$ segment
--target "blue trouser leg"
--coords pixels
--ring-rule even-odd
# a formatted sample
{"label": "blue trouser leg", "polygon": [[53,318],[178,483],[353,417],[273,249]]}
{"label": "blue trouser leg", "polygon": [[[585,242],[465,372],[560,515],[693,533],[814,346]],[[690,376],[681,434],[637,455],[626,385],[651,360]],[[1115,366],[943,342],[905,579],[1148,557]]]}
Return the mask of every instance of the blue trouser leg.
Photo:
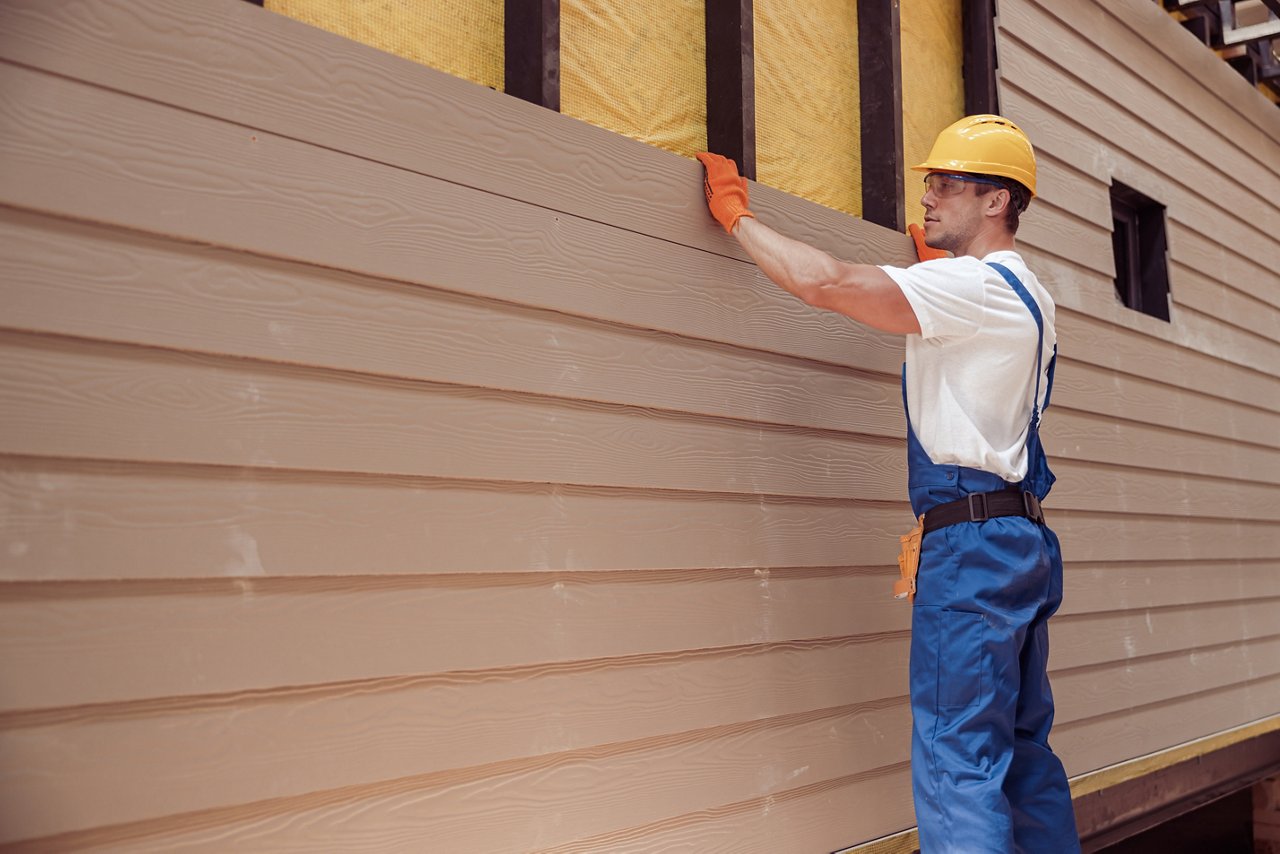
{"label": "blue trouser leg", "polygon": [[1047,621],[1061,598],[1061,566],[1052,535],[1024,519],[1010,518],[952,526],[927,535],[922,553],[919,588],[913,614],[911,673],[913,724],[912,769],[922,852],[940,852],[1073,852],[1078,850],[1065,773],[1046,742],[1052,719],[1052,700],[1045,671],[1047,660]]}
{"label": "blue trouser leg", "polygon": [[[1046,602],[1028,629],[1021,653],[1021,681],[1015,721],[1014,754],[1010,772],[1005,781],[1004,791],[1013,811],[1015,851],[1030,854],[1041,851],[1076,852],[1080,850],[1074,834],[1075,822],[1067,780],[1061,762],[1048,745],[1048,737],[1053,722],[1054,706],[1047,670],[1049,646],[1048,621],[1061,602],[1062,593],[1061,562],[1058,556],[1056,535],[1046,530],[1051,556],[1051,587]],[[1064,833],[1064,828],[1072,830],[1071,834]]]}

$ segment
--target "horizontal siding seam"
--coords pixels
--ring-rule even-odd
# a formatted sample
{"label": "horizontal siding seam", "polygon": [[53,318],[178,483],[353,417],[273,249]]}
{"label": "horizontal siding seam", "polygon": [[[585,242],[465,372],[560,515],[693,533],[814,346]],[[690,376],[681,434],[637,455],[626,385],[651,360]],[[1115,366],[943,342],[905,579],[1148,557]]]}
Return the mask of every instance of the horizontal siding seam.
{"label": "horizontal siding seam", "polygon": [[216,693],[147,698],[0,712],[0,730],[12,730],[68,724],[92,718],[96,721],[141,718],[185,712],[202,712],[217,709],[241,708],[251,704],[315,700],[356,691],[367,693],[395,692],[434,685],[517,680],[532,676],[642,667],[677,660],[684,661],[760,655],[782,650],[805,651],[880,644],[888,640],[904,640],[910,637],[908,629],[843,636],[786,640],[687,650],[640,653],[620,656],[453,671],[411,676],[386,676],[303,685],[294,685]]}
{"label": "horizontal siding seam", "polygon": [[672,817],[659,821],[585,838],[551,848],[538,850],[533,854],[587,854],[602,850],[601,845],[614,846],[633,841],[643,841],[644,837],[678,822],[692,822],[724,818],[771,808],[789,801],[821,794],[859,783],[897,774],[905,774],[909,769],[909,762],[900,762],[828,780],[821,781],[755,798]]}
{"label": "horizontal siding seam", "polygon": [[[1117,665],[1138,666],[1166,661],[1175,661],[1194,654],[1221,652],[1233,649],[1246,649],[1255,644],[1280,640],[1280,633],[1276,633],[1164,652],[1154,653],[1052,670],[1051,672],[1055,678],[1114,670]],[[1252,677],[1247,680],[1229,685],[1247,684],[1257,681],[1280,677],[1280,663],[1276,663],[1274,672]],[[1091,718],[1074,719],[1068,723],[1074,723]],[[1210,690],[1221,690],[1224,686],[1218,686]],[[1136,705],[1133,709],[1142,707]],[[1194,696],[1190,694],[1182,696]]]}
{"label": "horizontal siding seam", "polygon": [[[371,783],[365,783],[223,807],[212,808],[37,838],[17,841],[14,851],[28,845],[42,851],[76,850],[81,846],[114,842],[139,841],[180,828],[184,833],[233,823],[282,816],[327,805],[334,805],[447,787],[521,773],[546,771],[577,761],[602,759],[703,741],[709,737],[737,735],[906,705],[906,696],[880,699],[828,709],[814,710],[663,735],[458,768]],[[887,769],[877,768],[854,775],[861,778],[883,774]],[[832,781],[824,781],[799,788],[829,787]]]}
{"label": "horizontal siding seam", "polygon": [[[1240,148],[1233,138],[1223,133],[1220,128],[1207,121],[1195,111],[1187,108],[1164,87],[1155,85],[1149,76],[1133,74],[1134,79],[1147,85],[1147,89],[1154,92],[1166,102],[1178,110],[1180,115],[1189,118],[1218,139],[1219,143],[1236,148],[1239,152],[1252,160],[1256,165],[1280,178],[1280,170],[1271,162],[1259,157],[1249,148]],[[1029,0],[1043,13],[1055,19],[1059,25],[1078,36],[1082,42],[1100,55],[1114,59],[1115,57],[1096,46],[1086,33],[1081,32],[1077,23],[1065,19],[1053,5],[1037,0]],[[1142,33],[1135,33],[1141,41],[1146,42],[1151,49],[1160,54],[1168,61],[1168,67],[1190,77],[1198,85],[1203,86],[1203,81],[1187,73],[1184,68],[1171,60]],[[1221,94],[1205,88],[1205,95],[1215,101],[1221,101]],[[1134,32],[1126,23],[1112,16],[1126,30]],[[1104,10],[1108,12],[1109,3],[1095,3]],[[1250,124],[1254,124],[1237,111],[1233,111]],[[1253,126],[1270,137],[1267,130]],[[1125,70],[1132,73],[1133,68],[1126,65]],[[1280,138],[1275,142],[1280,146]],[[1172,141],[1177,141],[1166,135]]]}
{"label": "horizontal siding seam", "polygon": [[1155,702],[1136,705],[1088,717],[1079,718],[1054,725],[1055,731],[1069,730],[1077,727],[1119,718],[1146,710],[1160,709],[1173,700],[1193,700],[1211,696],[1229,688],[1243,688],[1274,684],[1280,687],[1280,674],[1272,674],[1232,683],[1225,686],[1217,686],[1203,690],[1179,695],[1175,698],[1166,698]]}
{"label": "horizontal siding seam", "polygon": [[[294,376],[350,385],[418,389],[436,389],[446,393],[473,392],[481,396],[513,401],[549,402],[559,405],[599,412],[639,415],[682,424],[724,425],[774,432],[781,436],[798,434],[840,442],[854,441],[869,447],[884,449],[900,445],[903,440],[898,434],[869,432],[751,420],[738,416],[700,413],[645,405],[621,403],[555,395],[546,391],[510,390],[430,379],[406,378],[350,369],[302,364],[248,356],[207,353],[162,346],[99,340],[59,334],[0,330],[0,340],[11,341],[15,347],[46,347],[63,342],[72,342],[94,350],[105,351],[125,359],[136,359],[140,354],[160,353],[170,361],[216,369],[228,364],[259,366],[277,376]],[[1111,423],[1128,423],[1143,427],[1152,427],[1173,435],[1201,436],[1208,440],[1269,450],[1273,448],[1246,440],[1132,419],[1059,404],[1055,410],[1105,418]]]}
{"label": "horizontal siding seam", "polygon": [[[1205,159],[1195,149],[1186,149],[1180,141],[1170,136],[1162,129],[1151,124],[1124,104],[1117,101],[1106,92],[1099,89],[1070,70],[1059,65],[1034,45],[1027,42],[1015,33],[1002,29],[1002,33],[1033,56],[1045,66],[1054,69],[1059,77],[1070,79],[1073,83],[1099,101],[1104,101],[1128,116],[1135,126],[1144,127],[1154,134],[1162,137],[1168,142],[1185,149],[1211,172],[1215,172],[1220,178],[1232,183],[1247,195],[1266,206],[1280,211],[1272,200],[1252,187],[1242,182],[1232,174],[1223,170],[1217,165]],[[1162,173],[1171,181],[1194,193],[1194,189],[1176,174]],[[1223,213],[1232,214],[1229,210],[1223,208]],[[1202,193],[1195,194],[1207,199]]]}
{"label": "horizontal siding seam", "polygon": [[[1153,614],[1194,613],[1212,610],[1216,608],[1224,610],[1241,606],[1272,603],[1280,605],[1280,594],[1272,596],[1251,596],[1247,598],[1238,597],[1218,600],[1208,600],[1198,599],[1194,602],[1187,602],[1135,607],[1131,606],[1080,612],[1058,612],[1053,619],[1053,625],[1109,618],[1123,614]],[[1280,553],[1276,558],[1254,559],[1261,563],[1275,563],[1280,567]],[[1257,638],[1249,637],[1244,640],[1251,640]]]}
{"label": "horizontal siding seam", "polygon": [[[1092,131],[1029,89],[1012,80],[1002,79],[1001,86],[1014,88],[1020,95],[1034,102],[1047,111],[1059,116],[1064,125],[1071,127],[1079,135],[1097,142],[1098,138]],[[1255,232],[1257,237],[1273,242],[1275,237],[1264,231],[1249,219],[1240,218],[1235,210],[1223,207],[1218,203],[1202,194],[1198,189],[1163,173],[1159,173],[1167,180],[1181,187],[1184,192],[1204,199],[1207,205],[1215,207],[1221,216],[1231,219]],[[1142,168],[1157,172],[1150,164],[1135,158]],[[1167,209],[1166,214],[1176,221],[1182,221],[1176,209],[1171,214]],[[1110,180],[1105,181],[1099,176],[1094,176],[1100,183],[1109,186]],[[1121,150],[1124,154],[1133,157],[1129,152]],[[1106,147],[1114,149],[1113,145]],[[1194,224],[1188,226],[1195,228]]]}
{"label": "horizontal siding seam", "polygon": [[[1221,93],[1209,88],[1204,79],[1193,74],[1174,61],[1163,47],[1152,40],[1150,31],[1143,28],[1136,28],[1116,15],[1110,3],[1094,3],[1120,24],[1169,60],[1173,67],[1177,68],[1194,83],[1204,89],[1208,96],[1216,100],[1221,100]],[[1280,145],[1280,129],[1274,119],[1274,108],[1268,104],[1262,107],[1269,112],[1267,117],[1271,118],[1272,127],[1266,127],[1257,123],[1254,116],[1239,110],[1232,111],[1260,131],[1266,136]],[[1218,76],[1237,82],[1234,75],[1222,73]],[[1205,58],[1214,69],[1220,67],[1215,60],[1208,60],[1207,54]],[[1039,0],[1032,0],[1045,9],[1051,8]]]}

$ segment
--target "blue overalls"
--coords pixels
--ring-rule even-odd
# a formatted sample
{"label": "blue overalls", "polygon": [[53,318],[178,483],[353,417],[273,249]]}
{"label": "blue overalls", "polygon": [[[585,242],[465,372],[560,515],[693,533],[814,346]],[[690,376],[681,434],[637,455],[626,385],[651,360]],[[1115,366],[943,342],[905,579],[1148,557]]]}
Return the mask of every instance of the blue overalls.
{"label": "blue overalls", "polygon": [[[1048,744],[1054,706],[1047,675],[1048,621],[1062,599],[1062,565],[1058,539],[1048,527],[1021,516],[1004,516],[978,522],[966,521],[931,531],[923,538],[912,624],[910,682],[913,717],[912,765],[913,789],[922,852],[1058,854],[1080,850],[1067,780],[1061,763]],[[1028,473],[1020,484],[1010,484],[997,475],[966,466],[933,464],[908,422],[909,495],[916,518],[935,507],[977,493],[1019,488],[1045,499],[1053,482],[1038,432],[1043,319],[1037,304],[1014,274],[1002,265],[991,263],[1027,306],[1038,326],[1036,393],[1027,438]],[[1052,388],[1056,349],[1049,368],[1045,406]],[[902,391],[906,408],[905,368]]]}

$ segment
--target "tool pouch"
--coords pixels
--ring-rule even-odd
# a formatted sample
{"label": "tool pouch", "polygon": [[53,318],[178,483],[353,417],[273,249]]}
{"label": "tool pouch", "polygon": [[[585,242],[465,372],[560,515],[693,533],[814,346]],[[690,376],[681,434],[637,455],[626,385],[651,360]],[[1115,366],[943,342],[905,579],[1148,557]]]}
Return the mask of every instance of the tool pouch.
{"label": "tool pouch", "polygon": [[901,577],[893,585],[894,599],[906,599],[912,603],[916,592],[916,584],[923,532],[923,522],[924,518],[922,514],[917,524],[910,532],[900,537],[901,551],[898,558]]}

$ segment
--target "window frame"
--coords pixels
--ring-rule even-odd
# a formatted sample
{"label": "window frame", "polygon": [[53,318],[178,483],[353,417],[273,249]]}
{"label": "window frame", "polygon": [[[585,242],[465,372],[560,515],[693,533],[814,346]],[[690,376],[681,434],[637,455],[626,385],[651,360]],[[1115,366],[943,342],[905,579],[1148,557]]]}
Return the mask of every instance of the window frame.
{"label": "window frame", "polygon": [[1113,226],[1112,245],[1115,274],[1113,281],[1118,299],[1125,307],[1171,323],[1170,307],[1171,295],[1168,267],[1165,205],[1114,179],[1110,188]]}

